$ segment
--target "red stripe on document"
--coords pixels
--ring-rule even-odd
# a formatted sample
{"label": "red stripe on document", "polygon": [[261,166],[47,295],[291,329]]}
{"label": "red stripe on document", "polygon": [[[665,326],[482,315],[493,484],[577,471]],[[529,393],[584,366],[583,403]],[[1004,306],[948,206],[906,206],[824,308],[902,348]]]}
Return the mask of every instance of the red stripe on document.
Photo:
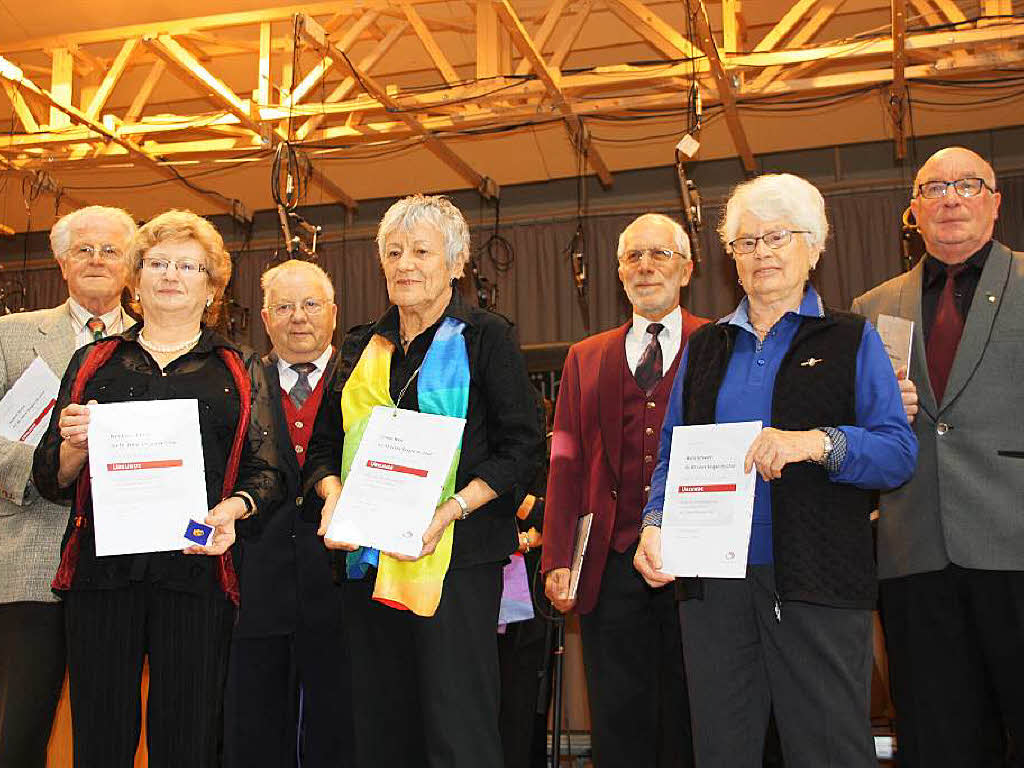
{"label": "red stripe on document", "polygon": [[157,460],[137,462],[126,462],[108,463],[106,469],[111,472],[166,468],[179,467],[183,465],[183,461],[176,459],[171,459],[167,460]]}
{"label": "red stripe on document", "polygon": [[736,491],[736,484],[715,484],[713,485],[701,485],[679,486],[678,493],[698,493],[721,492],[731,492]]}
{"label": "red stripe on document", "polygon": [[35,419],[28,427],[19,439],[20,443],[26,441],[28,437],[40,424],[47,415],[52,409],[56,403],[56,399],[51,399],[45,407]]}
{"label": "red stripe on document", "polygon": [[383,462],[368,459],[366,467],[412,475],[419,477],[427,477],[429,473],[425,470],[408,467],[391,463]]}

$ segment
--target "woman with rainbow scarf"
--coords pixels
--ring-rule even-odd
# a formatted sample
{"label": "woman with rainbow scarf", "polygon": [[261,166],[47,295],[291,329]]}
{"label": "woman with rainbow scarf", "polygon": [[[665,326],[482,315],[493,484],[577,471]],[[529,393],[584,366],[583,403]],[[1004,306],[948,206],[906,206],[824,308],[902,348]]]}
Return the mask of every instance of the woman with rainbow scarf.
{"label": "woman with rainbow scarf", "polygon": [[380,405],[467,419],[463,437],[418,558],[408,559],[325,539],[328,548],[347,551],[344,611],[351,659],[355,725],[354,766],[380,765],[500,768],[503,759],[499,731],[499,671],[496,636],[503,565],[519,544],[515,519],[518,497],[536,473],[544,440],[535,417],[534,395],[513,327],[504,317],[465,304],[454,287],[469,257],[469,229],[461,212],[445,197],[414,195],[392,204],[378,227],[377,244],[392,306],[375,323],[354,328],[345,337],[335,375],[319,409],[304,468],[304,491],[324,498],[320,535],[325,534],[371,410]]}

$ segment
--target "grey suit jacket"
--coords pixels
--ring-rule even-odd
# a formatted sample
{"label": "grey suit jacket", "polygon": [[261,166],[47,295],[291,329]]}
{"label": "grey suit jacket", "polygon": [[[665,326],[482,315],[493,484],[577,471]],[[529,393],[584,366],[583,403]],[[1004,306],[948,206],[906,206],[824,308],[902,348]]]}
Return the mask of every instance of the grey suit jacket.
{"label": "grey suit jacket", "polygon": [[917,388],[920,404],[914,426],[919,445],[918,465],[914,477],[901,488],[881,495],[878,545],[879,577],[891,578],[941,569],[951,562],[964,567],[997,570],[1024,570],[1024,457],[1024,376],[1024,256],[995,241],[976,289],[941,404],[936,402],[929,380],[921,317],[923,263],[855,299],[851,308],[875,322],[879,314],[895,315],[914,321],[910,375]]}
{"label": "grey suit jacket", "polygon": [[[20,601],[56,601],[49,587],[59,563],[59,545],[68,520],[69,509],[41,498],[30,483],[33,455],[32,446],[0,438],[0,603]],[[53,308],[0,317],[0,396],[6,393],[36,357],[40,357],[58,377],[62,377],[75,349],[75,336],[68,303]],[[125,315],[125,327],[134,322]]]}

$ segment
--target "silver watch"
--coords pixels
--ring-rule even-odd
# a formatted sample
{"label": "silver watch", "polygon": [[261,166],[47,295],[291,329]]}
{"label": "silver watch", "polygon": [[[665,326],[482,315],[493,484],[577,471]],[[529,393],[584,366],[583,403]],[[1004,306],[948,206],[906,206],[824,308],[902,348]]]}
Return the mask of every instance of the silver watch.
{"label": "silver watch", "polygon": [[830,455],[834,447],[831,437],[825,430],[818,428],[823,437],[823,453],[821,458],[816,463],[823,465],[827,463]]}
{"label": "silver watch", "polygon": [[461,509],[461,514],[458,519],[461,520],[465,520],[469,515],[471,511],[468,504],[463,497],[457,493],[450,495],[449,499],[455,500]]}

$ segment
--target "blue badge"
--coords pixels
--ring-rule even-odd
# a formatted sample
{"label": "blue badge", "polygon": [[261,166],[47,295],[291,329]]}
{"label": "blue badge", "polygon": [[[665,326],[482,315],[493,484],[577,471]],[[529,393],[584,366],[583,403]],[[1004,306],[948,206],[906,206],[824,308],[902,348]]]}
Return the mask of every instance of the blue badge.
{"label": "blue badge", "polygon": [[213,527],[205,524],[190,520],[187,526],[185,534],[185,538],[190,541],[203,546],[207,545],[210,537],[213,531]]}

